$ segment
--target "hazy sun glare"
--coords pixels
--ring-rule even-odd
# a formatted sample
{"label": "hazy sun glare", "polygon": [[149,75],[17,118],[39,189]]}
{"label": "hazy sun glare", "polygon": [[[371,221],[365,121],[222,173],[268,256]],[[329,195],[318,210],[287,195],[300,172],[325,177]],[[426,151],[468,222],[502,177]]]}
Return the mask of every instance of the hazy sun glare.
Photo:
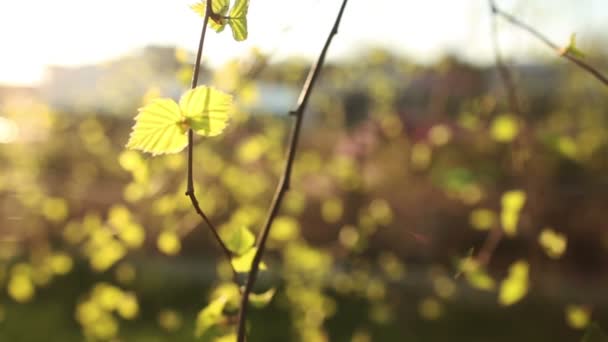
{"label": "hazy sun glare", "polygon": [[[100,62],[132,51],[148,44],[176,45],[191,50],[196,44],[201,19],[191,12],[188,6],[196,0],[136,0],[122,1],[116,0],[94,1],[59,0],[51,1],[0,1],[0,45],[2,49],[0,68],[0,83],[32,84],[41,80],[46,65],[79,65]],[[408,54],[420,60],[433,59],[445,51],[456,52],[475,61],[483,61],[489,56],[486,1],[476,0],[447,1],[439,0],[407,2],[384,0],[367,1],[352,0],[346,12],[340,35],[331,51],[332,56],[346,56],[360,46],[383,45]],[[249,17],[250,37],[245,43],[237,43],[211,35],[206,46],[206,58],[216,63],[238,55],[255,45],[265,51],[276,51],[278,57],[289,55],[314,55],[322,43],[318,37],[328,31],[339,1],[302,0],[251,0]],[[502,6],[541,21],[543,30],[559,42],[565,42],[571,32],[599,31],[607,27],[600,14],[607,8],[604,0],[589,0],[577,2],[577,6],[562,0],[557,0],[549,4],[544,1],[526,1],[504,0]],[[505,45],[518,44],[518,54],[524,54],[538,45],[527,37],[505,34]],[[584,45],[584,36],[579,39]]]}

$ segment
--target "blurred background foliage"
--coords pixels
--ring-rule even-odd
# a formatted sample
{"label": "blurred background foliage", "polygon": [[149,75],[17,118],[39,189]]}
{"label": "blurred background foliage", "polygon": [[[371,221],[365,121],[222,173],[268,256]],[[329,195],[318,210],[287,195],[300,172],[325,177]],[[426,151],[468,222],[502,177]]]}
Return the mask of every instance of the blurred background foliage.
{"label": "blurred background foliage", "polygon": [[[325,66],[307,111],[290,190],[274,225],[256,292],[262,296],[251,316],[251,341],[578,341],[591,321],[608,327],[608,276],[608,230],[605,220],[608,207],[608,91],[594,79],[560,60],[515,65],[513,70],[524,113],[511,113],[496,68],[471,65],[449,55],[433,65],[420,66],[385,49],[363,49],[358,58]],[[222,294],[234,293],[229,266],[185,195],[185,153],[153,158],[124,148],[136,109],[157,96],[178,97],[191,78],[193,55],[173,47],[150,46],[131,56],[86,68],[52,68],[41,87],[0,87],[0,341],[192,341],[196,330],[206,330],[201,339],[213,340],[209,328],[229,332],[237,314]],[[197,193],[203,208],[227,239],[242,227],[258,232],[282,168],[291,119],[289,115],[310,64],[297,58],[271,63],[271,57],[253,49],[249,55],[216,69],[202,68],[202,82],[235,94],[238,106],[227,132],[222,137],[197,140],[194,166]],[[608,56],[587,51],[600,70],[608,70]]]}

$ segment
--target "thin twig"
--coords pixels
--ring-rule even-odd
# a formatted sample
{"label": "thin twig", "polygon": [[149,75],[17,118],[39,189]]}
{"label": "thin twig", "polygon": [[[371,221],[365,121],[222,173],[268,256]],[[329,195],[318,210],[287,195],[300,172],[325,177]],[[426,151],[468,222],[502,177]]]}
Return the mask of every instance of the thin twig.
{"label": "thin twig", "polygon": [[301,92],[296,109],[290,113],[295,116],[287,154],[287,157],[283,174],[277,186],[276,191],[269,209],[267,218],[257,240],[257,249],[252,262],[251,269],[249,273],[241,299],[241,308],[239,316],[237,342],[244,342],[246,333],[246,325],[249,297],[257,277],[262,257],[264,253],[267,239],[269,235],[272,224],[277,214],[283,198],[290,186],[290,179],[300,133],[302,124],[303,115],[311,93],[325,59],[329,47],[333,38],[338,32],[338,28],[346,5],[348,0],[343,0],[332,29],[327,38],[324,46],[315,64],[311,67],[306,81]]}
{"label": "thin twig", "polygon": [[496,226],[489,232],[485,240],[475,258],[480,266],[485,267],[489,264],[494,253],[501,241],[504,235],[502,228],[500,226]]}
{"label": "thin twig", "polygon": [[[194,208],[197,213],[205,222],[218,242],[221,248],[228,260],[232,268],[234,278],[236,279],[237,274],[231,264],[232,252],[227,247],[219,235],[217,228],[212,223],[200,207],[198,200],[195,194],[193,178],[193,154],[194,140],[193,131],[190,127],[188,131],[188,153],[187,176],[187,190],[185,194],[189,197]],[[193,75],[191,85],[192,90],[197,87],[202,55],[203,46],[209,19],[212,12],[211,1],[213,0],[208,0],[206,3],[207,7],[205,13],[195,64],[193,70]]]}
{"label": "thin twig", "polygon": [[521,114],[521,108],[515,85],[513,79],[512,74],[510,70],[503,60],[500,48],[497,25],[495,5],[494,0],[488,0],[490,7],[490,11],[492,15],[491,34],[495,59],[495,63],[497,68],[509,100],[509,105],[512,111],[516,114]]}
{"label": "thin twig", "polygon": [[595,68],[576,56],[566,49],[562,48],[550,40],[544,35],[534,28],[510,14],[505,12],[498,7],[497,6],[494,1],[491,1],[491,9],[494,15],[498,15],[500,16],[512,24],[526,31],[541,41],[553,50],[560,56],[565,58],[589,73],[605,85],[608,86],[608,78]]}

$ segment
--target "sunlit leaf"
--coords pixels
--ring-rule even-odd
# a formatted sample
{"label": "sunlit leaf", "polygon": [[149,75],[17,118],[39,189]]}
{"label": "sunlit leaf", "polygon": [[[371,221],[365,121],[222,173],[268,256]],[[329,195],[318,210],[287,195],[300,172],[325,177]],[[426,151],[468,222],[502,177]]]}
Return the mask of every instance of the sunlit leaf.
{"label": "sunlit leaf", "polygon": [[255,241],[255,237],[253,233],[248,229],[244,226],[239,226],[238,228],[232,229],[226,234],[225,243],[230,250],[238,255],[241,255],[245,253],[254,245]]}
{"label": "sunlit leaf", "polygon": [[[229,5],[229,0],[213,0],[211,4],[214,15],[210,16],[209,24],[213,30],[219,33],[225,28],[226,21],[225,17],[228,11]],[[207,3],[204,1],[191,5],[191,9],[202,17],[204,17],[206,12]]]}
{"label": "sunlit leaf", "polygon": [[197,134],[204,136],[215,136],[221,133],[227,125],[229,117],[228,114],[232,105],[232,96],[210,87],[201,86],[188,91],[180,98],[179,105],[183,116],[187,118],[187,122]]}
{"label": "sunlit leaf", "polygon": [[247,26],[247,17],[249,2],[249,0],[236,0],[233,7],[231,8],[230,12],[228,24],[230,25],[233,35],[234,39],[237,41],[242,41],[246,39],[248,35]]}
{"label": "sunlit leaf", "polygon": [[514,304],[522,299],[528,292],[529,263],[525,261],[521,260],[511,264],[507,278],[502,281],[500,287],[498,300],[501,305],[506,306]]}
{"label": "sunlit leaf", "polygon": [[[234,257],[231,262],[235,270],[240,273],[245,273],[250,271],[251,269],[253,259],[258,248],[250,248],[249,251],[242,255],[237,257]],[[266,269],[266,265],[261,261],[260,266],[260,270]]]}
{"label": "sunlit leaf", "polygon": [[232,97],[220,91],[204,86],[200,86],[186,92],[180,99],[179,105],[171,99],[158,99],[153,101],[139,110],[139,114],[135,118],[136,122],[131,133],[127,148],[139,150],[155,155],[179,152],[188,144],[186,133],[190,127],[199,135],[208,136],[215,136],[221,133],[227,125],[228,119],[228,113],[232,105]]}
{"label": "sunlit leaf", "polygon": [[131,133],[129,140],[126,146],[127,148],[139,150],[156,155],[168,153],[176,153],[182,150],[187,144],[187,138],[183,124],[184,118],[177,103],[170,99],[157,99],[139,110],[139,114],[135,118],[136,122]]}
{"label": "sunlit leaf", "polygon": [[549,228],[545,228],[540,234],[538,240],[540,245],[542,246],[549,257],[556,259],[562,256],[566,249],[567,245],[567,239],[564,234],[559,233]]}

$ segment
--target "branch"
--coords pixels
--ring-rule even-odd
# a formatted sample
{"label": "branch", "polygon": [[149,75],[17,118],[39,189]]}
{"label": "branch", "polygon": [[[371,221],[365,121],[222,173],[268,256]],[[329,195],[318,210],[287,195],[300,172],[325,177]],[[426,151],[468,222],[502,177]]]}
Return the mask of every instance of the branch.
{"label": "branch", "polygon": [[494,16],[500,16],[512,24],[529,33],[535,37],[557,53],[560,56],[568,60],[594,76],[597,79],[605,85],[608,86],[608,78],[595,68],[573,54],[571,52],[560,47],[534,28],[523,22],[517,18],[510,14],[505,12],[499,8],[497,6],[494,0],[490,0],[491,10]]}
{"label": "branch", "polygon": [[488,0],[490,6],[490,10],[492,14],[491,33],[496,66],[499,72],[501,79],[509,100],[509,105],[512,111],[516,114],[521,114],[521,108],[513,78],[510,70],[503,60],[500,48],[498,35],[495,5],[493,0]]}
{"label": "branch", "polygon": [[269,235],[272,224],[276,216],[285,193],[289,190],[291,174],[302,124],[303,115],[311,93],[320,72],[333,37],[338,33],[338,28],[346,5],[348,0],[343,0],[332,29],[327,38],[324,46],[316,62],[310,70],[306,81],[301,92],[296,109],[289,113],[295,116],[287,153],[287,157],[283,174],[278,184],[272,201],[269,209],[267,218],[258,238],[257,248],[242,296],[238,327],[237,342],[245,342],[245,328],[248,308],[249,296],[255,283],[262,257],[264,253],[267,239]]}
{"label": "branch", "polygon": [[[200,216],[210,229],[232,267],[233,275],[235,279],[237,275],[231,263],[232,253],[227,247],[219,235],[217,228],[213,225],[207,216],[200,207],[198,200],[195,194],[193,178],[193,150],[194,142],[193,131],[190,127],[188,131],[188,152],[187,175],[187,190],[185,194],[189,197],[194,208],[198,215]],[[192,90],[197,87],[205,36],[209,19],[212,12],[211,3],[212,0],[208,0],[204,18],[195,64],[193,70],[193,75],[191,85]]]}

